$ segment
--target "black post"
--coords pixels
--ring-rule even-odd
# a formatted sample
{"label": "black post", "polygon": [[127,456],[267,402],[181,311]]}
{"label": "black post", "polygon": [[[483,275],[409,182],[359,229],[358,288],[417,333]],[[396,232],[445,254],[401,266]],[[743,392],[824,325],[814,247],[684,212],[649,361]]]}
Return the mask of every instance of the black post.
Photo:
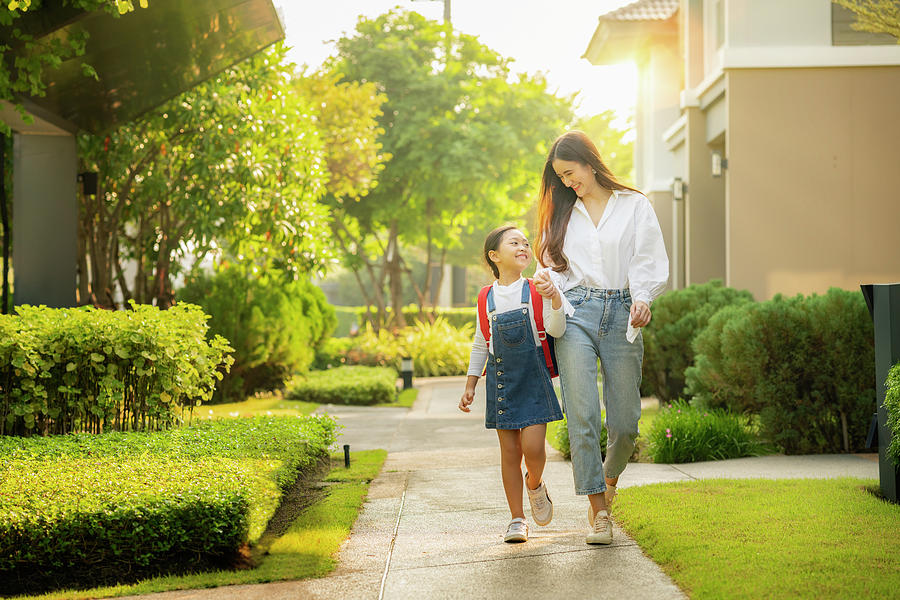
{"label": "black post", "polygon": [[900,469],[894,465],[887,453],[892,435],[887,425],[887,412],[884,406],[886,391],[885,384],[891,367],[900,360],[900,283],[893,284],[874,284],[860,285],[874,322],[876,397],[880,487],[886,499],[896,503],[900,497]]}
{"label": "black post", "polygon": [[348,444],[343,444],[345,468],[349,468],[350,464],[350,445]]}

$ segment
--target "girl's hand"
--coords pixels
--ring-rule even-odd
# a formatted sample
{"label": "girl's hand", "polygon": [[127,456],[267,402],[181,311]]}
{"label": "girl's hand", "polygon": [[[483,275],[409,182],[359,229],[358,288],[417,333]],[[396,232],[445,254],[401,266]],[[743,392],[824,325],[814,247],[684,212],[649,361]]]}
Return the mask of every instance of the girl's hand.
{"label": "girl's hand", "polygon": [[634,327],[645,327],[651,320],[652,316],[650,308],[644,301],[635,301],[632,306],[630,311],[631,323]]}
{"label": "girl's hand", "polygon": [[549,275],[545,272],[541,272],[536,274],[533,280],[535,285],[535,288],[543,297],[552,299],[558,294],[558,290],[550,279]]}
{"label": "girl's hand", "polygon": [[462,396],[458,406],[459,409],[464,412],[470,412],[471,409],[468,407],[474,402],[474,390],[466,389]]}

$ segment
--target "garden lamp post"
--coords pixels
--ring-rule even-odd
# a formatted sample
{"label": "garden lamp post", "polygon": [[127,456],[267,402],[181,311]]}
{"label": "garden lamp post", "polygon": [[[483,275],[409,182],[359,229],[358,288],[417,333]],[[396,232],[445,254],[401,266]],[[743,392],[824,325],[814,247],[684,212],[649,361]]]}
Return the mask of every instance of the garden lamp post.
{"label": "garden lamp post", "polygon": [[403,381],[403,391],[413,387],[412,383],[413,375],[413,360],[409,357],[401,357],[401,374]]}

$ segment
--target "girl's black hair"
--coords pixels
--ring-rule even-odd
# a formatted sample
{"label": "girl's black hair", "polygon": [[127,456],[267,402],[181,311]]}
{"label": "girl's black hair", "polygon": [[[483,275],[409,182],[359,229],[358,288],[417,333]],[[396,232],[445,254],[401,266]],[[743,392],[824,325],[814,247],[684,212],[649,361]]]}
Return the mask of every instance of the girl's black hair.
{"label": "girl's black hair", "polygon": [[504,225],[495,229],[488,234],[485,240],[483,251],[484,259],[494,275],[495,279],[499,279],[499,271],[497,266],[489,257],[489,252],[493,250],[497,250],[505,233],[511,230],[518,229],[516,225]]}

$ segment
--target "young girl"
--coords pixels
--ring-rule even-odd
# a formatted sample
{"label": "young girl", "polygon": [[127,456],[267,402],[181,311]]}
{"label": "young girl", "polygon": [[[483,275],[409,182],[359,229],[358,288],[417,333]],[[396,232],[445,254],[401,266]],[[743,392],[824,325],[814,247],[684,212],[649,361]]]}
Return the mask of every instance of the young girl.
{"label": "young girl", "polygon": [[[512,519],[504,538],[505,542],[527,542],[528,529],[524,516],[522,497],[523,478],[521,464],[524,455],[527,470],[525,480],[533,518],[538,525],[547,525],[552,519],[552,504],[542,477],[546,457],[544,445],[547,422],[561,419],[562,415],[549,374],[534,318],[534,308],[531,301],[531,287],[521,274],[531,263],[532,255],[529,243],[521,231],[511,225],[497,228],[487,236],[484,246],[484,256],[496,279],[487,295],[486,308],[490,324],[490,334],[488,342],[477,323],[467,376],[466,388],[458,405],[461,411],[470,412],[476,384],[486,362],[486,427],[497,430],[501,451],[502,479]],[[544,286],[542,315],[546,333],[555,337],[562,335],[566,327],[560,290],[552,286]]]}

